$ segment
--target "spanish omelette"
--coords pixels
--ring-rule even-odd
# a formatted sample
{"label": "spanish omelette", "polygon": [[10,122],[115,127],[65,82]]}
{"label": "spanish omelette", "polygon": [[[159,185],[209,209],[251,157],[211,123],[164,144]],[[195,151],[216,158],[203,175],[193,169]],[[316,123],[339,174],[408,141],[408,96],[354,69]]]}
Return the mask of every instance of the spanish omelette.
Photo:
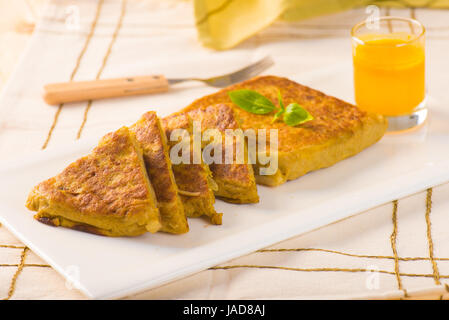
{"label": "spanish omelette", "polygon": [[172,132],[177,129],[184,129],[186,134],[187,142],[189,146],[188,163],[182,163],[172,164],[175,180],[184,206],[185,212],[188,217],[198,217],[204,215],[208,216],[213,224],[222,224],[222,214],[216,212],[214,207],[215,199],[213,191],[217,187],[213,179],[208,165],[203,162],[200,155],[198,164],[193,163],[193,156],[194,152],[192,139],[193,131],[191,118],[184,114],[178,114],[176,113],[162,119],[161,121],[167,137],[170,148],[172,148],[177,144],[183,141],[171,139]]}
{"label": "spanish omelette", "polygon": [[148,176],[155,192],[161,217],[162,226],[161,231],[178,234],[188,232],[189,228],[183,205],[178,193],[178,189],[176,185],[168,152],[167,140],[156,113],[151,111],[144,114],[139,121],[134,124],[130,129],[134,134],[143,152],[143,158],[145,163]]}
{"label": "spanish omelette", "polygon": [[65,227],[106,236],[135,236],[148,232],[156,232],[161,228],[161,223],[155,195],[146,173],[141,150],[128,128],[124,127],[117,131],[108,134],[102,138],[99,144],[92,153],[72,163],[58,175],[39,184],[30,192],[26,205],[29,209],[37,212],[34,217],[39,221],[48,225]]}
{"label": "spanish omelette", "polygon": [[[386,117],[366,112],[353,105],[285,78],[273,76],[259,76],[225,88],[213,94],[198,99],[182,110],[184,112],[189,112],[212,105],[223,103],[230,103],[240,121],[241,129],[278,129],[278,169],[273,175],[260,175],[261,164],[257,163],[254,168],[257,183],[270,186],[276,186],[297,178],[311,171],[327,167],[356,154],[380,140],[385,133],[388,125]],[[278,104],[278,91],[283,98],[284,104],[297,103],[301,105],[314,117],[312,121],[293,127],[287,125],[282,121],[272,122],[274,112],[262,115],[250,113],[232,104],[227,92],[239,89],[247,89],[256,91],[271,100],[274,104]],[[267,137],[267,146],[271,138]]]}

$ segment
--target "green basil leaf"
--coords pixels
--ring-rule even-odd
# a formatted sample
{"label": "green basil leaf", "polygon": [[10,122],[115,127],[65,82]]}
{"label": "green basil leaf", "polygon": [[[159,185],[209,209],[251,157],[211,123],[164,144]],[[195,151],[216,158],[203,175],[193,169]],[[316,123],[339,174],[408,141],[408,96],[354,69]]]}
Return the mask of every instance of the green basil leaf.
{"label": "green basil leaf", "polygon": [[266,114],[271,112],[276,109],[275,105],[268,99],[259,93],[253,90],[241,89],[243,90],[238,90],[227,92],[232,102],[241,108],[251,113],[258,114]]}
{"label": "green basil leaf", "polygon": [[292,103],[287,106],[287,107],[285,111],[283,119],[286,124],[290,126],[295,126],[309,121],[314,119],[312,115],[306,110],[296,103]]}
{"label": "green basil leaf", "polygon": [[278,119],[279,119],[284,112],[285,112],[285,108],[282,97],[280,90],[277,91],[279,106],[280,104],[280,109],[274,116],[271,123],[273,123]]}
{"label": "green basil leaf", "polygon": [[285,111],[285,107],[283,101],[280,90],[277,91],[278,95],[278,98],[279,104],[281,108],[282,111]]}
{"label": "green basil leaf", "polygon": [[274,123],[279,117],[280,119],[280,116],[286,111],[282,109],[277,112],[276,113],[273,118],[271,123]]}

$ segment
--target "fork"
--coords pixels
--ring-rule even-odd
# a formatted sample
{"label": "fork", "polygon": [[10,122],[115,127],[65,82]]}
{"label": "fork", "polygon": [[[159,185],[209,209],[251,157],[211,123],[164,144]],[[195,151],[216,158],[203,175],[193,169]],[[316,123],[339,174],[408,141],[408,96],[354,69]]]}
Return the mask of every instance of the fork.
{"label": "fork", "polygon": [[239,70],[220,76],[208,78],[167,78],[162,75],[146,76],[141,76],[122,78],[76,82],[54,83],[45,85],[43,97],[48,104],[54,105],[64,103],[127,96],[166,92],[173,85],[188,81],[200,81],[210,86],[220,88],[228,86],[256,76],[274,64],[272,57],[268,56],[260,60]]}

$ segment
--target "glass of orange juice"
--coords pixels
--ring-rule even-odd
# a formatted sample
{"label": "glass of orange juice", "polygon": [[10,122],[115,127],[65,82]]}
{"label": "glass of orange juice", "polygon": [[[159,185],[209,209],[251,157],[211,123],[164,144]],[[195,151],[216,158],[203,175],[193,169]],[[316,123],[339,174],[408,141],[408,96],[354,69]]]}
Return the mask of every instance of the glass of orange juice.
{"label": "glass of orange juice", "polygon": [[354,26],[351,33],[352,37],[354,74],[355,101],[360,108],[370,112],[382,114],[388,117],[389,123],[388,131],[399,131],[409,129],[421,124],[427,119],[425,76],[425,29],[421,23],[413,19],[397,17],[382,17],[369,21],[364,21]]}

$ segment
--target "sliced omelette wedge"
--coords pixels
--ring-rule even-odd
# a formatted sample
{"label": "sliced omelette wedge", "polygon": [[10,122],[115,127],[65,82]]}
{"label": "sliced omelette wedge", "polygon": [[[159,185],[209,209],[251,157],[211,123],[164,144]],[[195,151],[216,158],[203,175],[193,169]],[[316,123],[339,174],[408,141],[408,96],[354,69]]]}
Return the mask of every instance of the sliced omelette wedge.
{"label": "sliced omelette wedge", "polygon": [[99,144],[92,153],[72,163],[58,175],[39,184],[30,192],[26,205],[29,209],[37,212],[34,217],[40,222],[54,226],[60,226],[106,236],[135,236],[148,232],[157,232],[161,227],[160,217],[154,192],[147,176],[141,150],[133,135],[128,128],[124,127],[114,132],[110,133],[103,137]]}
{"label": "sliced omelette wedge", "polygon": [[[218,130],[222,139],[221,144],[221,157],[214,159],[219,161],[210,163],[209,166],[214,180],[217,184],[218,188],[215,192],[215,196],[226,202],[237,203],[255,203],[259,202],[256,183],[252,166],[248,161],[247,143],[243,136],[236,134],[240,128],[239,122],[231,105],[223,103],[219,104],[199,107],[188,112],[188,116],[194,121],[198,121],[204,134],[208,130],[214,129]],[[234,136],[228,135],[231,149],[230,158],[227,154],[226,139],[226,131],[233,133]],[[238,160],[237,145],[241,146],[243,150],[242,154]],[[207,143],[214,143],[214,139],[210,139]],[[230,159],[226,160],[227,155]]]}
{"label": "sliced omelette wedge", "polygon": [[218,189],[212,178],[208,165],[203,162],[200,155],[198,164],[193,163],[193,147],[191,142],[192,128],[192,124],[191,120],[187,115],[175,113],[161,120],[170,148],[174,148],[181,141],[176,139],[171,135],[178,129],[184,130],[187,135],[187,142],[189,146],[188,163],[173,163],[172,167],[177,186],[183,203],[185,212],[188,217],[208,216],[213,224],[219,225],[222,224],[222,214],[216,212],[214,207],[215,199],[213,190]]}
{"label": "sliced omelette wedge", "polygon": [[162,227],[161,231],[178,234],[185,233],[189,231],[187,219],[181,199],[178,194],[178,190],[173,173],[165,133],[155,112],[147,112],[142,116],[140,120],[131,127],[131,130],[134,134],[143,152],[143,156],[149,178],[154,189],[156,196],[161,217]]}

